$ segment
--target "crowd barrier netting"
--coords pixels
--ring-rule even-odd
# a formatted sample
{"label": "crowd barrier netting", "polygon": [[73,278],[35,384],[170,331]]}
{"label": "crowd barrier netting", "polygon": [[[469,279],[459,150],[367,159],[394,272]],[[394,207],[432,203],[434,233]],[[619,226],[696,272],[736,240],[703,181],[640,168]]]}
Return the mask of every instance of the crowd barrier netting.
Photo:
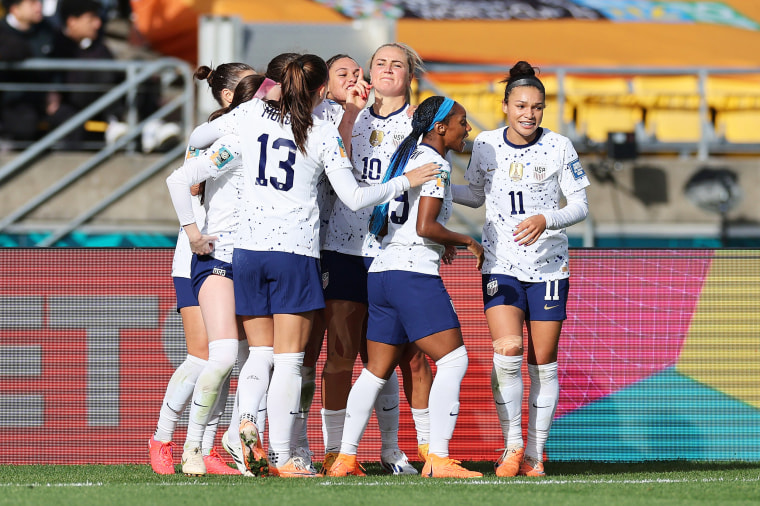
{"label": "crowd barrier netting", "polygon": [[[580,460],[623,461],[686,459],[713,460],[757,460],[760,456],[760,250],[571,250],[571,284],[568,314],[560,342],[559,365],[561,392],[555,422],[545,450],[548,461]],[[186,353],[170,275],[172,249],[4,249],[0,254],[0,433],[4,446],[0,463],[21,464],[147,463],[147,442],[154,430],[167,381]],[[482,308],[480,278],[472,257],[462,254],[441,272],[459,316],[470,360],[461,393],[460,415],[451,445],[451,456],[466,460],[496,460],[503,443],[490,388],[492,346]],[[416,438],[409,408],[402,394],[399,442],[410,457],[416,456]],[[318,387],[309,421],[309,438],[318,461],[323,453],[320,413],[320,395]],[[379,433],[373,416],[359,449],[359,460],[379,460]],[[186,413],[174,438],[181,445],[185,438]],[[231,400],[217,437],[217,445],[228,422]],[[317,369],[318,378],[324,361],[324,352]]]}

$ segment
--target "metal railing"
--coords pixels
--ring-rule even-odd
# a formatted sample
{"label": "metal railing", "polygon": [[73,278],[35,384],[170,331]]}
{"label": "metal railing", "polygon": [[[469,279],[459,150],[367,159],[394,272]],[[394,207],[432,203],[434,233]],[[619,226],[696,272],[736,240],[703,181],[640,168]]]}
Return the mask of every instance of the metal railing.
{"label": "metal railing", "polygon": [[[172,121],[179,120],[183,140],[188,138],[195,121],[194,85],[192,71],[186,62],[174,58],[162,58],[148,61],[32,59],[17,63],[0,63],[0,69],[7,72],[20,71],[36,71],[41,72],[79,70],[111,72],[115,71],[124,72],[125,78],[123,82],[107,88],[95,85],[48,83],[0,83],[0,91],[103,91],[103,95],[59,126],[18,153],[11,161],[0,167],[0,185],[6,184],[16,175],[46,153],[60,141],[117,101],[125,100],[127,108],[125,119],[128,127],[126,134],[111,144],[105,144],[86,161],[0,220],[0,232],[4,231],[73,183],[103,163],[120,150],[134,151],[135,140],[141,135],[146,125],[153,120],[165,120],[171,116]],[[184,150],[184,143],[180,144],[167,152],[157,161],[98,202],[88,203],[89,208],[66,223],[56,226],[52,233],[36,245],[49,246],[68,234],[177,159]],[[158,77],[161,84],[161,97],[174,96],[144,119],[139,119],[136,107],[137,96],[140,85]],[[169,93],[169,85],[175,92]]]}

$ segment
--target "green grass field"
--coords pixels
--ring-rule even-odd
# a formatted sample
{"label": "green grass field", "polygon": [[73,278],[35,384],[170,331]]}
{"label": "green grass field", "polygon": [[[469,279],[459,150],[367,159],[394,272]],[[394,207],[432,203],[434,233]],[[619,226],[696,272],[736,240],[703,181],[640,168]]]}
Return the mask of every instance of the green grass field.
{"label": "green grass field", "polygon": [[413,504],[436,506],[444,504],[565,505],[599,506],[604,505],[760,505],[760,462],[675,462],[628,463],[550,462],[546,464],[547,477],[540,479],[516,478],[495,478],[491,462],[466,463],[467,467],[485,473],[483,478],[470,480],[426,479],[418,477],[393,477],[382,474],[378,464],[367,465],[368,477],[304,479],[250,478],[239,476],[214,476],[191,478],[183,475],[163,476],[154,475],[148,465],[36,466],[0,465],[0,504],[27,505],[70,504],[80,506],[151,504],[180,504],[188,506],[249,504],[274,505],[400,505]]}

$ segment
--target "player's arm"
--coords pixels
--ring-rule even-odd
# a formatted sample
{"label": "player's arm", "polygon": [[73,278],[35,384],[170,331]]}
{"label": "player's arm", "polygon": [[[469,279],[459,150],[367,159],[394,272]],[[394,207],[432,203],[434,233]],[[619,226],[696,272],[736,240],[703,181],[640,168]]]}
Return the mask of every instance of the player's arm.
{"label": "player's arm", "polygon": [[450,230],[443,226],[437,219],[442,206],[442,199],[436,197],[422,196],[419,202],[416,229],[419,236],[430,240],[445,246],[464,246],[477,258],[477,268],[481,269],[484,258],[483,246],[470,236]]}

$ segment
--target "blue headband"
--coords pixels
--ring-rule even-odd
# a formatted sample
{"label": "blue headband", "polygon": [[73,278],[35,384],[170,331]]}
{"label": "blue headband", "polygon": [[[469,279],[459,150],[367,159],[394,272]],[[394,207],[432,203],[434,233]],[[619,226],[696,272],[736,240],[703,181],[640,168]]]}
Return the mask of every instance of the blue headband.
{"label": "blue headband", "polygon": [[437,122],[442,122],[450,112],[455,102],[455,101],[449,98],[445,97],[442,103],[439,107],[429,129],[427,130],[428,132],[432,130]]}

